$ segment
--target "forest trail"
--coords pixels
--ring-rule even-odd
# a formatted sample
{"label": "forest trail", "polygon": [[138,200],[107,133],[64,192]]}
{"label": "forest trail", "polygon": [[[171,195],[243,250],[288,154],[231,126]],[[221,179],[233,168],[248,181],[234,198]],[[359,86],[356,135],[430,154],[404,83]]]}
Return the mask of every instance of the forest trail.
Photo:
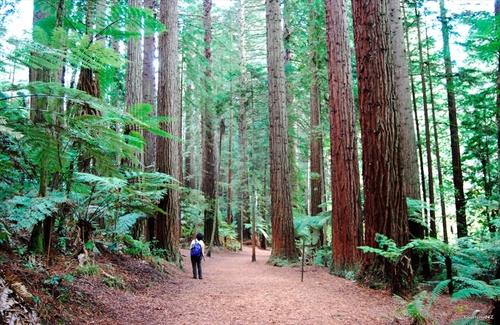
{"label": "forest trail", "polygon": [[285,324],[388,324],[393,322],[398,305],[388,292],[360,287],[351,281],[330,275],[325,267],[307,266],[303,284],[300,280],[300,267],[275,267],[266,264],[270,251],[257,250],[257,263],[251,263],[251,249],[246,246],[242,252],[215,251],[203,264],[204,280],[192,279],[191,267],[188,250],[183,250],[185,272],[179,272],[170,282],[147,289],[139,293],[123,293],[115,297],[107,307],[110,313],[116,315],[115,322],[123,324]]}

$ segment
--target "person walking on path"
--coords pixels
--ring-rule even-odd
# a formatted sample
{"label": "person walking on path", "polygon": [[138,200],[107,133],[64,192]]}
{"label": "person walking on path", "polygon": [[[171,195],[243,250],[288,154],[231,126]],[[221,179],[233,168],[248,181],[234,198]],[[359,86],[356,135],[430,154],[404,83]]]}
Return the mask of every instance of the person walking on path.
{"label": "person walking on path", "polygon": [[205,245],[203,241],[203,236],[201,233],[197,233],[196,238],[192,240],[190,247],[192,268],[193,272],[193,279],[198,279],[196,278],[202,279],[202,272],[201,263],[202,257],[204,260],[205,252]]}

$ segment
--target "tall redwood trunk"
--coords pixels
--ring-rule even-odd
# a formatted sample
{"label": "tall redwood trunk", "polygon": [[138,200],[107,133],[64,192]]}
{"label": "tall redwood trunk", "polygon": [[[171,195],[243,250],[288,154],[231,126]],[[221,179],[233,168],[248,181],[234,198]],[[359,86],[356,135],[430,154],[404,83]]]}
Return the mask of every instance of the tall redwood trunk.
{"label": "tall redwood trunk", "polygon": [[[158,138],[156,143],[157,153],[157,170],[172,176],[177,179],[181,179],[181,151],[177,141],[181,138],[180,119],[180,106],[178,68],[178,51],[177,0],[161,1],[160,8],[160,20],[168,29],[159,36],[159,65],[158,102],[158,115],[163,116],[171,116],[171,120],[162,123],[162,129],[171,134],[175,139]],[[156,220],[156,238],[159,247],[165,249],[167,259],[176,263],[180,263],[179,242],[180,231],[179,227],[180,209],[180,193],[174,189],[168,189],[158,206],[165,212],[158,213]]]}
{"label": "tall redwood trunk", "polygon": [[331,185],[333,200],[332,216],[333,260],[333,268],[337,270],[352,269],[359,261],[360,254],[358,248],[363,241],[359,236],[359,229],[361,216],[359,175],[355,126],[354,101],[352,91],[352,78],[350,50],[348,36],[348,29],[345,4],[343,0],[325,0],[326,11],[328,63],[329,73],[331,158]]}
{"label": "tall redwood trunk", "polygon": [[227,202],[226,221],[230,226],[233,220],[232,211],[232,140],[233,135],[232,128],[232,124],[233,114],[231,109],[230,113],[229,124],[228,148],[228,154],[227,177]]}
{"label": "tall redwood trunk", "polygon": [[310,211],[310,215],[317,215],[323,211],[321,207],[322,201],[322,166],[321,162],[322,152],[322,136],[320,118],[320,98],[318,74],[319,66],[319,58],[317,46],[314,38],[316,34],[317,14],[315,10],[313,1],[309,0],[310,13],[309,20],[309,34],[311,81],[310,88]]}
{"label": "tall redwood trunk", "polygon": [[281,26],[280,0],[266,0],[267,57],[268,73],[270,139],[270,179],[271,201],[272,235],[272,258],[294,259],[298,256],[295,244],[290,189],[290,175],[288,155],[288,127],[286,105],[286,93],[284,63],[283,34]]}
{"label": "tall redwood trunk", "polygon": [[[152,111],[151,115],[156,116],[157,114],[155,102],[155,93],[156,89],[154,65],[154,54],[156,50],[156,38],[154,34],[153,35],[145,36],[143,46],[143,64],[142,87],[142,91],[143,95],[142,102],[152,105]],[[155,171],[156,149],[156,138],[151,132],[144,131],[145,141],[144,166],[146,171]],[[154,12],[156,9],[156,0],[144,0],[144,7],[150,9]]]}
{"label": "tall redwood trunk", "polygon": [[[426,44],[427,55],[426,55],[428,67],[429,92],[430,94],[431,107],[433,131],[435,150],[436,162],[438,175],[438,179],[440,202],[442,223],[443,233],[443,239],[446,244],[448,243],[447,222],[446,209],[444,195],[443,181],[443,177],[441,168],[440,151],[438,136],[437,125],[435,113],[435,105],[433,87],[431,71],[431,64],[429,52],[429,41]],[[454,285],[452,279],[452,263],[451,259],[448,255],[445,259],[445,263],[447,278],[450,281],[448,285],[449,293],[451,296],[454,291]],[[428,38],[427,33],[427,28],[426,31],[426,38]]]}
{"label": "tall redwood trunk", "polygon": [[437,234],[435,218],[435,211],[434,206],[435,202],[434,189],[434,182],[431,143],[431,137],[429,115],[428,111],[427,88],[424,64],[422,41],[420,22],[420,14],[416,3],[415,8],[417,30],[418,46],[419,58],[419,67],[421,79],[422,97],[424,112],[425,138],[426,151],[427,169],[427,173],[429,196],[429,204],[431,208],[429,209],[430,223],[429,235],[434,238],[436,238]]}
{"label": "tall redwood trunk", "polygon": [[[429,42],[426,43],[427,48],[426,59],[427,57],[428,70],[429,88],[431,107],[433,131],[434,143],[434,148],[436,159],[437,170],[438,176],[438,186],[440,201],[440,208],[442,221],[443,233],[443,238],[445,243],[448,243],[447,223],[446,208],[444,195],[443,180],[441,165],[440,149],[439,144],[437,125],[435,113],[435,104],[431,71],[430,59],[429,50]],[[427,30],[426,32],[426,39],[427,37]]]}
{"label": "tall redwood trunk", "polygon": [[[361,121],[363,161],[363,173],[365,200],[365,245],[376,247],[375,236],[378,232],[392,238],[399,246],[408,242],[408,228],[407,209],[404,195],[401,168],[402,162],[401,158],[399,126],[399,113],[397,107],[395,79],[395,67],[391,42],[391,34],[389,16],[395,13],[389,11],[390,6],[389,2],[398,0],[353,0],[354,28],[358,75],[359,99]],[[412,274],[405,274],[408,263],[404,258],[398,265],[390,265],[381,258],[371,254],[366,254],[362,271],[368,277],[383,275],[383,278],[391,280],[393,292],[404,292],[410,284],[408,277]],[[403,43],[402,37],[399,41]]]}
{"label": "tall redwood trunk", "polygon": [[[307,204],[303,204],[298,200],[294,200],[295,198],[300,197],[300,186],[299,173],[297,163],[297,142],[295,138],[295,126],[297,118],[297,114],[294,110],[292,105],[294,100],[294,90],[291,83],[287,82],[287,77],[285,72],[285,79],[286,102],[287,112],[288,134],[288,153],[290,176],[290,186],[292,206],[300,209],[305,206],[305,210],[307,211]],[[290,0],[282,0],[282,9],[283,15],[282,19],[283,25],[284,63],[285,71],[289,71],[292,63],[292,45],[290,41],[291,40],[292,32],[290,28],[291,12]]]}
{"label": "tall redwood trunk", "polygon": [[249,221],[250,203],[248,188],[249,177],[248,172],[248,143],[247,139],[248,121],[247,111],[249,106],[248,91],[248,74],[246,70],[246,65],[247,61],[246,54],[246,43],[245,30],[246,26],[245,17],[245,0],[240,0],[238,8],[239,30],[240,76],[239,82],[240,88],[238,122],[239,165],[238,168],[239,172],[238,194],[240,203],[238,217],[238,237],[240,240],[240,250],[242,246],[244,230],[243,224]]}
{"label": "tall redwood trunk", "polygon": [[[411,127],[413,131],[413,121],[415,122],[416,132],[416,142],[415,139],[415,131],[413,132],[413,140],[407,139],[408,143],[416,143],[418,155],[418,159],[415,155],[415,149],[402,155],[403,162],[407,161],[411,163],[406,166],[411,166],[406,173],[406,168],[403,169],[404,179],[406,180],[410,177],[415,177],[418,184],[418,175],[420,175],[420,183],[416,189],[415,185],[410,186],[409,182],[405,183],[405,191],[406,197],[426,201],[427,195],[425,177],[423,162],[423,157],[421,137],[420,126],[417,113],[417,108],[415,84],[413,75],[410,69],[409,74],[411,93],[411,101],[413,110],[413,114],[410,108],[402,117],[402,121],[407,120],[408,122],[404,122],[400,129],[407,129]],[[418,222],[409,221],[409,230],[411,238],[424,238],[426,229]],[[410,68],[412,63],[411,56],[408,27],[405,30],[407,57]],[[405,11],[405,5],[402,6],[403,14],[403,19],[407,25],[407,22]],[[414,266],[418,266],[416,255],[412,261]],[[423,209],[426,223],[427,221],[427,209]],[[420,194],[420,184],[422,189],[422,197]],[[405,141],[403,137],[401,141]]]}
{"label": "tall redwood trunk", "polygon": [[[184,111],[185,113],[185,126],[186,124],[185,133],[185,151],[187,151],[187,155],[185,160],[184,177],[183,176],[184,186],[192,189],[196,189],[196,179],[194,171],[193,165],[195,165],[194,153],[193,151],[194,145],[192,142],[194,141],[193,134],[194,133],[192,125],[196,124],[195,114],[191,105],[185,105]],[[185,92],[185,103],[190,103],[192,99],[192,94],[193,88],[191,85],[187,85]]]}
{"label": "tall redwood trunk", "polygon": [[[157,114],[157,106],[155,100],[155,95],[156,87],[154,65],[154,54],[156,50],[156,35],[144,36],[143,51],[143,68],[142,85],[143,103],[151,104],[152,110],[151,115],[156,116]],[[145,130],[144,135],[145,139],[144,162],[144,169],[151,172],[156,170],[156,137],[151,133]],[[155,217],[149,217],[146,222],[146,229],[145,234],[146,240],[150,241],[154,239],[155,235]],[[144,0],[144,7],[150,9],[154,12],[157,6],[156,0]]]}
{"label": "tall redwood trunk", "polygon": [[454,83],[450,50],[448,18],[446,16],[445,0],[439,0],[440,10],[440,19],[442,26],[443,50],[446,80],[447,99],[448,103],[449,122],[451,145],[454,190],[455,196],[456,217],[457,227],[457,234],[459,238],[467,235],[466,202],[465,198],[461,162],[460,144],[458,126]]}
{"label": "tall redwood trunk", "polygon": [[[498,58],[498,64],[496,86],[497,95],[496,98],[496,116],[497,138],[497,171],[498,169],[497,176],[497,188],[500,188],[500,50],[497,54]],[[495,29],[496,33],[500,33],[500,0],[495,0],[495,14],[496,20]]]}
{"label": "tall redwood trunk", "polygon": [[[205,71],[204,85],[206,93],[204,100],[204,104],[201,121],[203,138],[202,141],[202,190],[209,207],[205,210],[204,217],[204,235],[206,239],[210,239],[212,234],[212,228],[218,226],[215,217],[216,181],[216,154],[215,150],[214,121],[214,117],[211,98],[212,94],[212,75],[211,66],[212,60],[211,56],[212,28],[211,12],[212,4],[212,0],[203,0],[203,13],[204,37],[205,48],[204,55],[207,62],[207,67]],[[215,228],[215,243],[218,244],[218,232]]]}

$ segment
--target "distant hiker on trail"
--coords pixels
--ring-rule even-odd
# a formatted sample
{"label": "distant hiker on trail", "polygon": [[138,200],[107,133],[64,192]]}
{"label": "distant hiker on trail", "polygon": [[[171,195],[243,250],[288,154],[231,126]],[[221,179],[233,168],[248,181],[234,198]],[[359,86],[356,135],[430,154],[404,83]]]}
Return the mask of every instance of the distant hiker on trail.
{"label": "distant hiker on trail", "polygon": [[196,279],[198,274],[198,279],[202,279],[202,272],[201,263],[202,257],[204,260],[205,252],[205,245],[203,241],[203,236],[201,233],[197,233],[196,237],[191,243],[190,247],[190,251],[193,273],[193,278]]}

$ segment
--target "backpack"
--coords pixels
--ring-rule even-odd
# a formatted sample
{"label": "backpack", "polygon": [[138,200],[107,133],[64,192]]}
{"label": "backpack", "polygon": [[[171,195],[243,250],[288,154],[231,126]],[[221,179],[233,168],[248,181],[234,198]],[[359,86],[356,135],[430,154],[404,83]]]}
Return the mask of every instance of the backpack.
{"label": "backpack", "polygon": [[201,244],[197,241],[196,240],[192,248],[191,249],[191,256],[194,257],[198,257],[202,256],[202,249]]}

